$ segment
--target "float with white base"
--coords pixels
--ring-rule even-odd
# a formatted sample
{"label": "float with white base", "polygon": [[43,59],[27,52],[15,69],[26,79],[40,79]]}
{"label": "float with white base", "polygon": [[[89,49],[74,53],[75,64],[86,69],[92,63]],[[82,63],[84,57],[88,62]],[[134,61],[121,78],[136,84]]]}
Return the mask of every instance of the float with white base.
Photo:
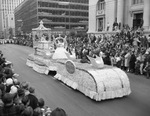
{"label": "float with white base", "polygon": [[32,68],[39,73],[44,74],[48,74],[49,71],[52,70],[56,71],[56,66],[49,65],[51,64],[51,61],[48,59],[51,59],[54,52],[54,44],[52,40],[51,42],[51,29],[44,27],[43,22],[41,21],[39,26],[38,28],[32,29],[33,41],[33,47],[35,51],[34,52],[34,53],[29,55],[27,59],[26,65],[27,65]]}
{"label": "float with white base", "polygon": [[[40,50],[34,54],[29,55],[28,59],[27,60],[27,65],[31,67],[36,71],[43,74],[49,74],[49,71],[56,71],[57,73],[54,77],[59,80],[61,81],[70,87],[81,92],[86,96],[90,97],[90,98],[95,100],[98,101],[109,99],[119,98],[124,96],[128,96],[131,92],[130,86],[130,82],[126,73],[120,69],[119,68],[105,65],[104,64],[101,57],[97,57],[96,59],[89,57],[91,64],[81,63],[77,60],[74,58],[70,57],[69,53],[66,51],[65,46],[65,38],[63,38],[59,36],[59,37],[55,39],[57,44],[57,48],[53,54],[52,46],[51,49],[41,49],[41,47],[36,47]],[[46,44],[42,43],[42,47]],[[36,48],[35,51],[37,50]]]}
{"label": "float with white base", "polygon": [[60,60],[55,64],[57,67],[57,75],[54,77],[63,82],[74,89],[78,90],[83,93],[87,96],[94,100],[99,101],[107,99],[119,98],[120,97],[127,96],[131,93],[130,84],[128,77],[125,72],[120,69],[119,68],[105,65],[103,67],[102,65],[98,67],[94,64],[84,64],[86,63],[81,64],[80,62],[69,60]]}

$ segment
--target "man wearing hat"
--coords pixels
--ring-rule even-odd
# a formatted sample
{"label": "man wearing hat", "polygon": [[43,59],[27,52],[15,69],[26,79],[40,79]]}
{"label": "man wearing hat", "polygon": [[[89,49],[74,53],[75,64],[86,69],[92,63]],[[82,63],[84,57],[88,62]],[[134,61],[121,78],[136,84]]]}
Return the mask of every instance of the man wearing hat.
{"label": "man wearing hat", "polygon": [[38,100],[36,96],[34,95],[34,91],[35,91],[33,87],[30,87],[29,89],[30,93],[27,95],[30,101],[29,106],[31,106],[33,109],[33,111],[36,107],[37,109],[38,104]]}
{"label": "man wearing hat", "polygon": [[6,92],[9,93],[11,89],[11,87],[13,84],[13,80],[10,78],[9,77],[6,81]]}
{"label": "man wearing hat", "polygon": [[11,78],[12,78],[14,74],[11,68],[7,67],[5,67],[4,70],[4,75],[6,79]]}

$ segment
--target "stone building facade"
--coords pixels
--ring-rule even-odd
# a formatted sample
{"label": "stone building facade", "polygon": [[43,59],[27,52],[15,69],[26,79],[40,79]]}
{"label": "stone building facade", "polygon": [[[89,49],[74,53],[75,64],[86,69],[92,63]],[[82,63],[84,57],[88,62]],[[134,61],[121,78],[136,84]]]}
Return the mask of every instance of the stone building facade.
{"label": "stone building facade", "polygon": [[[138,28],[139,27],[143,27],[147,32],[150,28],[150,0],[89,0],[89,28],[88,33],[97,33],[106,31],[110,31],[110,33],[113,29],[113,25],[115,21],[117,22],[120,27],[120,28],[124,26],[122,25],[127,25],[130,27]],[[109,26],[109,30],[108,28]]]}

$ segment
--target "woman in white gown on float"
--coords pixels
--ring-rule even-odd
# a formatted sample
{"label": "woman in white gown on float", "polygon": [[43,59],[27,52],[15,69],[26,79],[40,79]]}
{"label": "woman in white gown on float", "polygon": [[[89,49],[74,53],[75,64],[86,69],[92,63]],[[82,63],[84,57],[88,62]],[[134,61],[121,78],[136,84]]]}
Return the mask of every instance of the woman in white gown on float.
{"label": "woman in white gown on float", "polygon": [[66,51],[67,44],[66,39],[66,38],[67,37],[63,38],[59,35],[60,36],[55,39],[54,37],[56,46],[57,47],[52,57],[52,59],[68,59],[67,55],[65,55],[69,53]]}

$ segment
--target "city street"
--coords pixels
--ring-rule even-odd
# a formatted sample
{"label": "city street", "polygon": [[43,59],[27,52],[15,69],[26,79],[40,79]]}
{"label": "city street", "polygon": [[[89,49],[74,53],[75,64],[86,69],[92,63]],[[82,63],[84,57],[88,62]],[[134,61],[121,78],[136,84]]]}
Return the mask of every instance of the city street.
{"label": "city street", "polygon": [[45,101],[46,106],[48,106],[53,109],[57,107],[61,107],[62,108],[67,112],[68,116],[150,116],[150,78],[149,80],[144,77],[145,76],[140,76],[132,74],[128,74],[131,86],[132,93],[129,96],[117,99],[96,102],[85,96],[83,94],[68,87],[59,81],[54,79],[53,77],[45,75],[42,75],[36,72],[32,69],[27,66],[26,64],[26,60],[29,54],[34,52],[34,49],[29,47],[16,45],[9,44],[5,45],[0,45],[0,49],[3,53],[7,60],[11,61],[13,64],[14,71],[20,75],[19,78],[20,81],[26,81],[31,83],[29,84],[36,88],[35,90],[38,98],[42,97]]}

